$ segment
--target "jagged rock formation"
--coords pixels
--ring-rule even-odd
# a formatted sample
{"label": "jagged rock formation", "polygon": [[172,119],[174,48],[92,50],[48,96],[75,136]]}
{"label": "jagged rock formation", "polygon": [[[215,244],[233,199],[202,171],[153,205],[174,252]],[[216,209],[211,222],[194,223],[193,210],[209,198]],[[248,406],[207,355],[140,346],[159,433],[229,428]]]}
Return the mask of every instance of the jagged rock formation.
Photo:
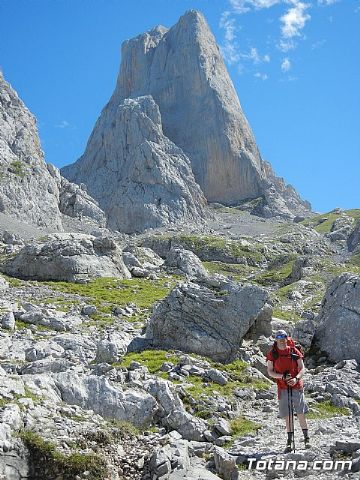
{"label": "jagged rock formation", "polygon": [[1,267],[2,271],[12,276],[27,279],[48,280],[78,282],[101,276],[108,277],[130,278],[131,276],[123,261],[121,251],[113,240],[107,237],[97,238],[90,235],[74,234],[58,234],[46,239],[42,244],[28,244],[16,255],[5,262]]}
{"label": "jagged rock formation", "polygon": [[60,175],[59,171],[56,167],[46,164],[39,140],[35,119],[13,89],[4,79],[0,71],[0,212],[27,223],[40,227],[46,227],[54,231],[62,231],[62,216],[81,217],[88,217],[93,220],[96,226],[105,226],[105,216],[95,201],[80,187],[71,183]]}
{"label": "jagged rock formation", "polygon": [[[164,135],[181,148],[190,159],[193,172],[208,201],[234,205],[245,199],[261,198],[261,206],[256,213],[266,216],[280,215],[291,218],[296,214],[302,214],[310,209],[310,204],[302,201],[293,188],[274,176],[269,165],[261,159],[253,134],[243,113],[235,90],[215,40],[204,18],[199,12],[191,10],[181,17],[176,25],[170,29],[160,26],[122,44],[122,61],[116,88],[95,126],[84,155],[75,164],[62,170],[63,174],[71,180],[86,183],[91,194],[98,199],[111,218],[124,216],[111,202],[112,193],[106,192],[103,166],[107,164],[112,172],[120,170],[116,166],[116,158],[123,155],[128,163],[134,156],[125,149],[131,149],[134,139],[130,137],[120,146],[116,137],[119,121],[119,107],[128,99],[150,94],[159,107]],[[120,184],[120,190],[125,187]]]}
{"label": "jagged rock formation", "polygon": [[0,74],[0,211],[32,224],[43,226],[51,226],[56,230],[61,230],[61,216],[58,207],[58,189],[56,183],[48,172],[38,136],[35,119],[15,92]]}
{"label": "jagged rock formation", "polygon": [[349,251],[355,253],[360,253],[360,219],[356,221],[355,227],[349,236],[347,240],[347,243]]}
{"label": "jagged rock formation", "polygon": [[[266,291],[254,285],[244,285],[222,278],[206,279],[207,285],[200,285],[190,282],[180,284],[160,303],[154,309],[153,314],[147,326],[146,335],[151,341],[154,346],[167,349],[173,348],[208,356],[216,361],[227,362],[234,358],[244,336],[259,317],[266,316],[268,323],[271,319],[271,311],[266,303],[268,296]],[[211,284],[212,283],[217,286],[212,289]]]}
{"label": "jagged rock formation", "polygon": [[184,153],[163,134],[161,117],[158,107],[150,95],[133,99],[127,99],[113,106],[111,113],[104,112],[98,121],[88,143],[86,151],[76,164],[61,169],[65,176],[77,182],[84,182],[92,196],[98,200],[108,217],[108,225],[112,228],[129,233],[185,220],[196,220],[204,216],[203,208],[206,201],[192,174],[190,163]]}
{"label": "jagged rock formation", "polygon": [[360,362],[360,338],[359,334],[360,328],[360,277],[349,273],[345,273],[335,278],[329,286],[322,302],[322,307],[319,315],[317,319],[317,325],[315,337],[321,350],[327,353],[330,360],[336,362],[348,359],[355,359]]}

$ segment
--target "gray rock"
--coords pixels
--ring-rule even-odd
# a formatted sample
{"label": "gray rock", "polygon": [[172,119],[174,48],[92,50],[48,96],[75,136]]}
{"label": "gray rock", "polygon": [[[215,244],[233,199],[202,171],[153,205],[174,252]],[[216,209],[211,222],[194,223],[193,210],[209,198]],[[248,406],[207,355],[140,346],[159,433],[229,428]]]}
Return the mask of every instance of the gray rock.
{"label": "gray rock", "polygon": [[239,472],[237,468],[235,458],[228,454],[223,448],[216,446],[214,449],[214,454],[215,466],[216,472],[220,475],[222,479],[227,480],[237,480],[239,477]]}
{"label": "gray rock", "polygon": [[97,203],[86,191],[82,186],[70,182],[60,175],[60,171],[54,165],[48,164],[47,167],[49,172],[57,182],[59,193],[59,208],[61,213],[70,217],[82,219],[85,217],[92,219],[99,227],[104,227],[106,224],[106,217],[104,212],[100,208]]}
{"label": "gray rock", "polygon": [[6,313],[2,316],[1,324],[2,322],[2,328],[10,330],[15,330],[15,320],[14,313],[11,311]]}
{"label": "gray rock", "polygon": [[211,381],[220,385],[225,385],[228,381],[228,380],[225,374],[219,370],[214,368],[211,368],[205,371],[205,377]]}
{"label": "gray rock", "polygon": [[144,389],[150,393],[158,402],[161,408],[161,412],[159,413],[161,422],[165,427],[176,430],[180,433],[183,438],[190,440],[201,441],[205,438],[203,436],[207,427],[206,423],[202,420],[193,416],[185,410],[184,405],[175,391],[174,387],[168,382],[160,379],[155,380],[149,380],[144,383]]}
{"label": "gray rock", "polygon": [[214,428],[222,435],[228,436],[231,435],[231,429],[230,425],[228,421],[222,418],[219,421],[214,424]]}
{"label": "gray rock", "polygon": [[165,264],[176,269],[177,273],[184,274],[190,279],[202,279],[208,276],[208,274],[206,270],[203,266],[200,260],[194,253],[189,250],[181,248],[171,248],[166,258]]}
{"label": "gray rock", "polygon": [[302,346],[306,350],[310,349],[315,333],[316,327],[315,322],[311,319],[304,320],[297,321],[294,327],[292,335],[294,339],[298,341]]}
{"label": "gray rock", "polygon": [[130,278],[130,274],[123,262],[121,251],[109,237],[99,238],[90,235],[76,234],[59,234],[51,236],[44,244],[28,244],[14,257],[6,261],[1,267],[3,271],[12,276],[28,279],[47,280],[58,280],[74,282],[102,276],[107,277]]}
{"label": "gray rock", "polygon": [[316,327],[315,338],[322,351],[326,352],[330,360],[337,362],[346,359],[354,359],[360,363],[360,338],[359,334],[360,324],[360,277],[349,273],[345,273],[334,279],[328,288],[322,303],[320,312],[316,322]]}
{"label": "gray rock", "polygon": [[146,330],[146,337],[152,340],[153,344],[162,348],[179,349],[185,352],[191,352],[210,357],[216,361],[230,361],[235,355],[245,334],[261,313],[263,308],[267,308],[266,303],[268,295],[264,289],[251,285],[243,285],[223,278],[221,288],[213,289],[192,283],[183,283],[174,288],[166,298],[155,307]]}
{"label": "gray rock", "polygon": [[114,332],[108,335],[108,338],[102,340],[98,343],[95,361],[99,363],[103,363],[103,362],[111,364],[119,361],[122,356],[125,355],[128,346],[131,340],[130,336],[126,334],[119,334]]}
{"label": "gray rock", "polygon": [[107,378],[90,375],[86,376],[78,375],[72,372],[64,372],[58,374],[54,377],[57,387],[61,393],[62,400],[69,404],[78,405],[86,409],[90,409],[106,418],[110,418],[128,421],[138,426],[145,426],[150,423],[157,408],[157,404],[154,398],[146,392],[136,390],[131,388],[124,390],[117,384],[111,384]]}
{"label": "gray rock", "polygon": [[88,316],[89,316],[93,314],[97,313],[97,309],[95,305],[86,305],[82,308],[81,313]]}
{"label": "gray rock", "polygon": [[75,164],[62,168],[63,174],[71,180],[85,183],[91,195],[98,200],[101,208],[106,212],[109,227],[128,233],[142,231],[148,228],[166,225],[183,220],[192,221],[204,217],[205,198],[194,178],[189,160],[180,148],[170,141],[163,133],[159,108],[150,95],[136,98],[117,100],[109,103],[110,110],[104,110],[94,129],[84,154]]}
{"label": "gray rock", "polygon": [[47,170],[40,144],[34,116],[30,113],[16,93],[4,79],[0,72],[0,150],[1,180],[0,191],[0,211],[23,221],[37,226],[50,227],[54,230],[62,230],[61,216],[58,206],[58,200],[59,192],[56,183]]}
{"label": "gray rock", "polygon": [[[61,177],[56,167],[46,165],[37,130],[35,118],[29,111],[13,89],[4,79],[0,71],[0,173],[2,181],[0,187],[0,212],[37,227],[43,227],[52,231],[63,231],[62,214],[80,217],[86,216],[95,220],[95,225],[104,225],[105,221],[104,214],[89,195],[78,186],[70,183],[65,179]],[[18,239],[14,238],[12,242],[5,241],[11,245],[16,245]]]}
{"label": "gray rock", "polygon": [[0,291],[3,290],[7,289],[9,288],[9,284],[5,279],[5,278],[0,275]]}
{"label": "gray rock", "polygon": [[50,356],[41,360],[37,360],[24,366],[20,368],[20,373],[23,375],[29,374],[34,375],[53,372],[53,373],[64,372],[70,368],[72,364],[68,360],[61,358],[54,358]]}
{"label": "gray rock", "polygon": [[132,245],[129,245],[124,248],[123,253],[124,262],[126,266],[130,269],[132,267],[137,267],[142,268],[146,270],[155,270],[164,264],[164,260],[151,249],[149,248]]}
{"label": "gray rock", "polygon": [[358,219],[353,230],[349,236],[347,242],[348,248],[350,252],[359,253],[360,251],[360,219]]}

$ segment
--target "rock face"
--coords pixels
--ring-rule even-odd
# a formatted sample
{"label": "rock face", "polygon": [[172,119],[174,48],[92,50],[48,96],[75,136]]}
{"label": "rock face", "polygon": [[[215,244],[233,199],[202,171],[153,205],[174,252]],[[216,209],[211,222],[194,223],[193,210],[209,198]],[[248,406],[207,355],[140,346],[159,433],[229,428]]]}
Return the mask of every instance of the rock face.
{"label": "rock face", "polygon": [[[242,339],[252,325],[267,307],[266,303],[268,296],[266,291],[256,286],[239,284],[232,281],[223,281],[217,289],[204,285],[199,285],[190,282],[180,284],[160,303],[156,306],[147,328],[146,333],[147,338],[152,339],[153,345],[167,349],[179,349],[186,352],[191,352],[210,357],[216,361],[226,362],[233,359],[241,343]],[[271,317],[269,313],[269,322]]]}
{"label": "rock face", "polygon": [[58,191],[57,184],[48,172],[38,136],[35,119],[15,92],[0,73],[0,211],[15,217],[26,222],[41,226],[50,226],[55,230],[61,230],[61,216],[58,206]]}
{"label": "rock face", "polygon": [[4,263],[1,267],[4,272],[12,276],[25,279],[65,281],[75,282],[97,277],[109,277],[130,278],[131,276],[122,259],[121,251],[112,240],[106,237],[102,238],[96,238],[90,235],[74,234],[58,234],[41,244],[28,244],[14,257]]}
{"label": "rock face", "polygon": [[76,164],[62,170],[65,176],[72,180],[86,183],[89,191],[99,202],[101,207],[107,214],[109,227],[129,233],[172,223],[183,220],[196,220],[204,215],[203,208],[207,202],[194,178],[189,160],[180,148],[173,143],[163,134],[161,116],[158,107],[150,95],[133,99],[126,99],[118,104],[114,104],[108,113],[105,109],[96,126],[88,143],[86,151]]}
{"label": "rock face", "polygon": [[[150,187],[152,175],[147,171],[141,175],[131,164],[148,165],[150,152],[154,150],[169,153],[163,144],[172,141],[181,149],[175,155],[184,153],[190,160],[193,173],[208,201],[234,205],[246,199],[260,198],[263,204],[260,213],[266,216],[279,215],[289,217],[309,211],[310,204],[303,202],[293,189],[275,176],[268,164],[262,160],[250,127],[243,113],[235,90],[214,37],[200,12],[192,10],[184,14],[170,30],[160,26],[122,44],[122,60],[116,88],[95,126],[84,154],[76,163],[62,169],[62,174],[74,182],[83,182],[88,186],[90,194],[99,200],[101,207],[106,210],[114,227],[121,223],[118,219],[129,218],[128,225],[134,225],[134,221],[157,224],[158,220],[166,215],[167,196],[163,192],[164,179],[161,174],[156,189]],[[168,139],[160,141],[158,137],[154,140],[152,128],[142,128],[141,135],[134,135],[135,128],[131,122],[139,123],[138,119],[129,120],[128,106],[138,102],[140,96],[150,96],[159,108],[163,133]],[[135,195],[135,207],[138,196],[152,205],[146,208],[145,217],[135,208],[135,214],[125,210],[130,194]],[[130,185],[126,190],[124,181],[130,169],[133,173]],[[154,121],[154,115],[149,113],[149,108],[136,106]],[[108,173],[115,176],[113,184],[108,190]],[[193,181],[192,175],[181,167],[182,173]],[[126,201],[122,211],[117,203]],[[155,123],[160,123],[160,116],[156,113]],[[145,142],[147,148],[139,147],[140,142]],[[117,191],[114,202],[113,191]]]}
{"label": "rock face", "polygon": [[105,226],[105,216],[95,201],[80,187],[71,183],[60,175],[59,169],[45,163],[36,126],[36,120],[26,107],[17,94],[5,80],[0,71],[0,212],[27,223],[40,227],[45,227],[54,231],[63,231],[62,220],[62,214],[71,217],[90,217],[97,226]]}
{"label": "rock face", "polygon": [[349,251],[356,253],[360,253],[360,218],[356,223],[355,227],[348,238],[347,242]]}
{"label": "rock face", "polygon": [[315,333],[315,337],[321,349],[328,354],[330,360],[337,362],[346,359],[355,359],[360,363],[360,277],[347,273],[336,277],[328,288],[324,298],[319,316],[317,320],[318,326]]}
{"label": "rock face", "polygon": [[47,166],[49,172],[56,182],[59,192],[59,209],[61,213],[69,217],[78,218],[87,217],[95,221],[99,226],[104,227],[106,223],[106,217],[103,211],[99,207],[97,203],[86,191],[83,184],[80,186],[70,182],[65,178],[61,176],[58,168],[53,165],[49,164]]}
{"label": "rock face", "polygon": [[100,414],[105,418],[109,418],[129,421],[135,425],[140,426],[149,425],[157,408],[156,400],[150,395],[130,388],[124,391],[117,386],[113,385],[106,379],[91,375],[86,377],[76,375],[69,372],[59,373],[55,380],[57,386],[61,393],[61,397],[66,403],[78,405],[87,409],[91,409]]}

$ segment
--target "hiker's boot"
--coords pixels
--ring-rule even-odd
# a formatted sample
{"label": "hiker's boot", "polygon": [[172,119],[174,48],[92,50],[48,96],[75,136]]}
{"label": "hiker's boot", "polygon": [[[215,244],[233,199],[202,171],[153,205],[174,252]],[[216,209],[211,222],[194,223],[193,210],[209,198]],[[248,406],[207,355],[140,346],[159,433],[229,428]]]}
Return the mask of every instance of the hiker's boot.
{"label": "hiker's boot", "polygon": [[287,443],[285,448],[284,453],[290,453],[292,450],[293,438],[294,432],[288,432],[288,436]]}
{"label": "hiker's boot", "polygon": [[288,443],[287,444],[284,450],[284,453],[290,453],[292,450],[292,445]]}
{"label": "hiker's boot", "polygon": [[304,445],[306,449],[310,448],[311,447],[310,443],[310,439],[308,433],[308,429],[306,428],[307,429],[303,429],[304,439]]}

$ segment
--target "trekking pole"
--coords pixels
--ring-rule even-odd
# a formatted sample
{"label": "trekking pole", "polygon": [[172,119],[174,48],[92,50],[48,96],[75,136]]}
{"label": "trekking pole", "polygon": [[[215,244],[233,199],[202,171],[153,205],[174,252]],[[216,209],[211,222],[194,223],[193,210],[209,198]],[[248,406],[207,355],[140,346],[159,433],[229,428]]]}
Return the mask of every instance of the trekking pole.
{"label": "trekking pole", "polygon": [[294,433],[291,418],[291,410],[290,393],[290,388],[291,387],[287,386],[287,390],[288,404],[288,411],[289,427],[289,431],[292,432],[292,433],[294,437]]}
{"label": "trekking pole", "polygon": [[296,450],[295,447],[295,437],[294,420],[294,415],[293,400],[292,391],[292,387],[287,387],[290,388],[291,406],[291,419],[293,434],[293,448],[294,454]]}

